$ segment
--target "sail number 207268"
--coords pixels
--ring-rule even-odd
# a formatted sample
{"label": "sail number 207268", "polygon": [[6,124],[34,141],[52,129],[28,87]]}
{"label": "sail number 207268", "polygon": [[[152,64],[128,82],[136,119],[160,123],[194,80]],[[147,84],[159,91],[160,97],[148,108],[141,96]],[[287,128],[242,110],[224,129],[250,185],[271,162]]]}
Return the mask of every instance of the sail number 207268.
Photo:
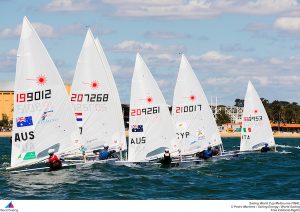
{"label": "sail number 207268", "polygon": [[109,97],[109,94],[79,94],[73,93],[71,96],[71,101],[74,102],[107,102]]}

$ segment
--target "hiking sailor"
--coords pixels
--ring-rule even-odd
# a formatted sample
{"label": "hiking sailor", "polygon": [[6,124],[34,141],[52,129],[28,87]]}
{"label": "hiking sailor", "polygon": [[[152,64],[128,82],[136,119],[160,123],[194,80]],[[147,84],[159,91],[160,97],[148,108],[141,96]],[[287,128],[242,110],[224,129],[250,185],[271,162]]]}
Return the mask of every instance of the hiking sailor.
{"label": "hiking sailor", "polygon": [[270,146],[269,148],[267,142],[264,147],[261,148],[261,152],[266,152],[270,151]]}
{"label": "hiking sailor", "polygon": [[55,150],[53,149],[49,149],[48,152],[49,156],[48,160],[49,166],[51,170],[57,170],[61,168],[62,167],[62,163],[61,161],[55,153],[54,155]]}
{"label": "hiking sailor", "polygon": [[170,149],[165,149],[164,156],[160,161],[161,164],[163,165],[167,165],[171,164],[172,160],[169,150]]}
{"label": "hiking sailor", "polygon": [[112,154],[116,152],[116,151],[113,150],[111,151],[108,150],[109,148],[108,144],[104,144],[104,149],[100,150],[99,155],[99,160],[106,160],[112,156]]}
{"label": "hiking sailor", "polygon": [[203,159],[205,159],[205,160],[213,156],[213,154],[212,147],[210,146],[208,146],[207,150],[204,151],[203,155]]}

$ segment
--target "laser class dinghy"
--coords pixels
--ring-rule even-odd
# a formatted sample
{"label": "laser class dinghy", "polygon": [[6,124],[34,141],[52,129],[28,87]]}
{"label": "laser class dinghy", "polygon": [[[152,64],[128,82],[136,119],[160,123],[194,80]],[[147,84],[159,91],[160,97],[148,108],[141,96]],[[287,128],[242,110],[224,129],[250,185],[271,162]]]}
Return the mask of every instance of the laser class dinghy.
{"label": "laser class dinghy", "polygon": [[252,83],[249,80],[248,85],[246,95],[245,94],[244,108],[242,119],[241,141],[240,144],[240,152],[259,151],[267,144],[270,149],[275,149],[275,142],[270,123],[268,116],[259,96],[256,91]]}
{"label": "laser class dinghy", "polygon": [[82,144],[87,154],[102,147],[106,144],[112,149],[119,151],[123,151],[127,149],[124,124],[120,99],[114,79],[108,62],[99,41],[96,41],[90,29],[89,29],[86,36],[77,64],[72,86],[70,97],[76,117],[77,123],[82,135]]}
{"label": "laser class dinghy", "polygon": [[222,142],[216,122],[202,87],[186,57],[182,55],[178,76],[174,92],[172,112],[173,121],[176,127],[177,140],[181,155],[180,160],[182,166],[199,164],[204,161],[203,152],[211,146],[214,153],[212,158],[208,158],[211,160],[226,159],[238,156],[235,152],[224,152]]}
{"label": "laser class dinghy", "polygon": [[129,130],[128,159],[128,161],[118,162],[122,164],[130,164],[138,162],[148,162],[163,157],[164,149],[169,148],[171,152],[177,151],[175,132],[168,106],[159,87],[142,58],[139,54],[137,54],[135,64],[131,87],[130,111]]}
{"label": "laser class dinghy", "polygon": [[[30,169],[33,171],[37,167],[41,169],[47,169],[48,164],[44,164],[48,156],[48,150],[53,148],[57,155],[64,155],[78,151],[80,145],[80,137],[79,132],[64,84],[59,74],[57,69],[47,51],[33,27],[25,16],[24,16],[20,42],[17,55],[16,75],[14,89],[14,106],[13,121],[12,142],[11,165],[7,170]],[[64,168],[71,164],[63,164]]]}
{"label": "laser class dinghy", "polygon": [[180,67],[174,92],[172,112],[172,115],[176,128],[178,146],[182,155],[189,155],[206,150],[209,146],[218,147],[220,155],[222,153],[223,147],[221,138],[215,120],[203,89],[187,59],[184,55],[182,55]]}

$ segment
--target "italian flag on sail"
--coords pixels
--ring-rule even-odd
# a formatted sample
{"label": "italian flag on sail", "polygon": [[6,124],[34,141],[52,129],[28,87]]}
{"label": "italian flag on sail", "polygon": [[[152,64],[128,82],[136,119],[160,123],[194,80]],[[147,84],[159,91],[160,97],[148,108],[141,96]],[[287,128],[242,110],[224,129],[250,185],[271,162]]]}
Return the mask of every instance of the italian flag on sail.
{"label": "italian flag on sail", "polygon": [[243,132],[251,132],[251,128],[243,128]]}

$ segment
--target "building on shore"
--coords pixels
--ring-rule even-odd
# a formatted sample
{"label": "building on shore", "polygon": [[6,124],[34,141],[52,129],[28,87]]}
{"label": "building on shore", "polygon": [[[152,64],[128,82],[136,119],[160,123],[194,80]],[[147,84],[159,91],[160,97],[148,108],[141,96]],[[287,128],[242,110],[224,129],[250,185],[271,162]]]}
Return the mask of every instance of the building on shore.
{"label": "building on shore", "polygon": [[14,88],[13,82],[7,81],[0,81],[0,119],[2,119],[3,114],[7,115],[9,120],[12,120],[13,114],[13,109],[14,95],[14,91],[13,86]]}
{"label": "building on shore", "polygon": [[272,123],[271,126],[273,131],[288,132],[296,133],[300,133],[300,124],[284,124],[286,123],[276,124]]}

